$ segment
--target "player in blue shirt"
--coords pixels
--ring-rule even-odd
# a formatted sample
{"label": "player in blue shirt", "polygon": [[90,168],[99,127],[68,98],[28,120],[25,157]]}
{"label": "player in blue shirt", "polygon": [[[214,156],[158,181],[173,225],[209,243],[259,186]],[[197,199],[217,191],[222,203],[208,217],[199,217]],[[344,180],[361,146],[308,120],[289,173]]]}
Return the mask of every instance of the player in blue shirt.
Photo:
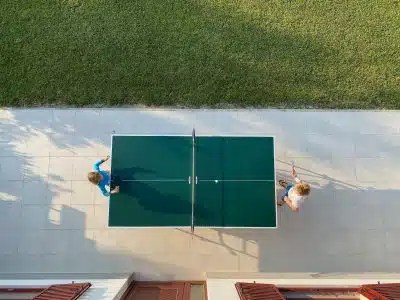
{"label": "player in blue shirt", "polygon": [[[94,170],[96,171],[89,172],[88,176],[88,180],[99,187],[101,191],[104,196],[108,196],[111,194],[118,193],[119,191],[119,186],[111,187],[111,175],[109,171],[100,170],[100,166],[110,158],[110,156],[105,157],[107,158],[101,160],[94,164]],[[106,185],[110,188],[110,192],[106,189]]]}

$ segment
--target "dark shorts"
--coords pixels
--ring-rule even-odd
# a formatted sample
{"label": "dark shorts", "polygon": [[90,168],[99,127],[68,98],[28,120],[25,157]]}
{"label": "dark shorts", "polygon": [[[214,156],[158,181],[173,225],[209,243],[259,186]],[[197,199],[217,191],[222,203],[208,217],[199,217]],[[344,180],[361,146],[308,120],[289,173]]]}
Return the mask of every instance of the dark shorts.
{"label": "dark shorts", "polygon": [[281,200],[284,201],[284,198],[289,196],[288,195],[289,190],[294,186],[289,184],[288,184],[283,195],[282,194]]}

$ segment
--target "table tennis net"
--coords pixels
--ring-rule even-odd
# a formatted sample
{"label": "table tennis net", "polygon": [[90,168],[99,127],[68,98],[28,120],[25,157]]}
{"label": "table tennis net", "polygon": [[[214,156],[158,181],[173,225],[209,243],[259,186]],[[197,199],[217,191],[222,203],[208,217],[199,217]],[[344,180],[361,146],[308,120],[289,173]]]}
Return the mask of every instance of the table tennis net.
{"label": "table tennis net", "polygon": [[191,229],[192,235],[194,232],[195,217],[194,212],[195,208],[196,182],[196,159],[195,161],[196,149],[195,151],[196,142],[195,129],[193,129],[192,134],[192,171],[191,178],[192,176],[191,189],[191,199],[192,203],[191,222]]}

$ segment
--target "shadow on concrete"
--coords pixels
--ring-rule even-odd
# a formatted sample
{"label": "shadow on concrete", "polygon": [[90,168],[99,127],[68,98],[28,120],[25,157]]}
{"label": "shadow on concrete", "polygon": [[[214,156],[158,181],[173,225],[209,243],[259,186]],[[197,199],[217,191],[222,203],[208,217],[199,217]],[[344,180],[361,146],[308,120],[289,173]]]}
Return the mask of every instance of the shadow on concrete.
{"label": "shadow on concrete", "polygon": [[[391,128],[366,117],[355,116],[364,129],[384,131],[388,134],[363,136],[357,134],[358,127],[347,121],[340,123],[319,116],[311,117],[308,113],[296,118],[290,111],[286,116],[283,112],[271,113],[266,120],[261,113],[241,120],[237,118],[238,112],[228,112],[220,116],[214,115],[216,119],[198,118],[195,123],[204,130],[229,133],[275,131],[281,157],[277,159],[277,177],[287,179],[293,158],[300,176],[312,185],[311,195],[300,214],[293,214],[286,206],[279,210],[279,228],[275,230],[248,230],[218,229],[219,241],[209,241],[225,246],[229,252],[248,257],[255,262],[257,270],[264,272],[314,272],[324,274],[335,272],[385,272],[398,271],[400,267],[398,260],[400,247],[397,241],[400,233],[400,218],[395,217],[400,208],[400,191],[395,188],[376,188],[374,182],[361,182],[356,174],[350,173],[358,157],[384,159],[382,166],[395,179],[398,165],[396,139],[387,138]],[[2,272],[106,272],[110,269],[129,272],[139,270],[146,276],[153,279],[162,274],[172,279],[175,273],[192,271],[183,267],[159,263],[138,256],[126,249],[122,249],[117,245],[107,248],[98,249],[93,238],[87,237],[85,233],[88,215],[63,203],[57,212],[50,205],[58,193],[71,192],[62,185],[67,180],[56,174],[43,175],[37,159],[48,155],[40,156],[40,149],[33,149],[36,140],[48,137],[57,148],[55,153],[74,156],[73,149],[98,145],[106,150],[110,140],[110,131],[138,130],[131,114],[139,116],[140,122],[147,120],[146,133],[160,133],[161,128],[173,128],[174,132],[190,132],[193,123],[184,113],[157,114],[150,111],[137,113],[132,111],[117,114],[127,117],[119,124],[112,116],[112,111],[101,111],[101,116],[108,115],[107,126],[98,121],[99,114],[83,109],[84,124],[92,124],[103,132],[77,126],[76,111],[69,116],[68,111],[59,110],[50,113],[46,110],[40,110],[38,114],[27,111],[12,110],[12,120],[1,123],[0,148],[1,173],[0,184],[0,225],[2,237],[1,262]],[[230,247],[223,238],[229,234],[242,240],[243,248]],[[39,188],[29,195],[22,194],[24,184],[35,182]],[[258,247],[258,255],[250,254],[246,247],[246,243],[255,243]],[[316,134],[305,134],[303,123],[311,124]],[[77,264],[75,259],[79,254],[89,258],[85,263]],[[382,170],[371,168],[366,170],[371,178]],[[309,167],[308,161],[316,162],[316,167]],[[375,179],[380,185],[387,177]],[[88,157],[97,157],[98,153],[88,153]],[[60,239],[58,234],[66,234],[66,239]],[[44,242],[48,250],[41,253]],[[77,248],[86,250],[82,252],[73,252]],[[318,164],[324,167],[324,173],[319,169]],[[245,271],[247,265],[240,265]],[[33,151],[38,155],[29,155]]]}
{"label": "shadow on concrete", "polygon": [[[64,189],[62,183],[69,181],[57,174],[47,174],[48,165],[37,165],[37,161],[49,160],[49,153],[44,149],[33,150],[31,147],[42,145],[36,140],[47,136],[57,148],[57,151],[66,150],[65,155],[74,156],[73,149],[92,145],[93,141],[98,142],[96,130],[88,131],[86,135],[76,134],[74,116],[69,122],[67,113],[63,122],[54,122],[55,115],[52,110],[13,110],[9,119],[5,118],[0,127],[0,231],[1,242],[0,257],[1,273],[23,274],[30,273],[102,273],[119,272],[123,273],[140,272],[138,279],[143,280],[157,279],[162,280],[174,280],[177,274],[192,272],[184,267],[151,261],[117,245],[99,248],[96,242],[95,233],[102,234],[106,228],[100,225],[95,228],[88,227],[89,221],[93,216],[71,206],[68,202],[53,204],[54,197],[60,193],[69,193],[72,189]],[[32,183],[39,187],[28,194],[24,192],[24,187]],[[100,300],[104,291],[98,290]],[[119,234],[116,230],[109,234]],[[90,210],[91,204],[84,207]],[[87,119],[88,125],[93,120]],[[61,111],[61,114],[71,111]],[[36,155],[29,155],[34,151]],[[105,148],[109,145],[104,143]]]}
{"label": "shadow on concrete", "polygon": [[[56,221],[50,207],[44,216],[40,227],[35,224],[19,224],[22,216],[16,212],[21,210],[21,203],[14,201],[0,201],[1,221],[2,229],[7,228],[9,235],[2,234],[2,244],[4,248],[0,257],[1,273],[19,274],[32,273],[62,273],[66,274],[93,273],[101,273],[106,274],[117,270],[121,273],[139,272],[138,277],[142,280],[150,279],[173,280],[177,274],[190,274],[190,271],[178,266],[152,262],[115,245],[109,249],[98,249],[96,242],[92,237],[88,237],[92,230],[86,228],[86,217],[84,213],[65,205],[58,211],[59,217]],[[21,226],[32,227],[23,229]],[[5,250],[10,250],[6,254]]]}
{"label": "shadow on concrete", "polygon": [[[313,192],[300,213],[294,214],[286,207],[279,209],[280,227],[276,230],[254,230],[216,229],[220,238],[219,242],[209,240],[210,243],[221,244],[232,253],[237,253],[258,261],[257,267],[241,265],[242,270],[269,272],[395,272],[400,268],[397,257],[400,252],[400,247],[396,240],[400,227],[400,223],[393,213],[400,208],[400,191],[396,188],[379,188],[381,184],[392,186],[397,177],[397,137],[392,135],[398,124],[390,120],[383,124],[370,113],[344,113],[344,120],[325,112],[313,114],[309,112],[237,112],[244,118],[239,118],[232,112],[221,114],[226,117],[224,124],[232,123],[232,132],[275,134],[278,145],[277,179],[290,179],[291,161],[295,161],[299,176],[311,184]],[[228,235],[239,237],[243,242],[243,247],[239,249],[228,245],[223,239]],[[248,243],[258,244],[259,255],[250,254],[245,248]],[[363,165],[363,159],[377,160],[382,163],[368,168]],[[368,180],[363,179],[360,170],[367,174]],[[360,131],[370,133],[362,135]],[[334,176],[341,173],[342,177]]]}
{"label": "shadow on concrete", "polygon": [[[258,268],[259,272],[304,272],[321,273],[342,272],[346,273],[359,272],[397,272],[400,266],[396,258],[399,249],[395,237],[399,231],[399,221],[393,217],[393,212],[400,210],[400,203],[397,199],[400,195],[399,190],[379,190],[353,185],[298,166],[299,173],[308,174],[326,181],[326,185],[320,185],[319,181],[308,181],[312,186],[312,192],[299,213],[294,213],[286,206],[278,208],[279,228],[274,230],[217,229],[222,239],[224,235],[232,235],[240,238],[244,241],[256,243],[259,247]],[[287,178],[287,173],[278,170],[277,178]],[[283,189],[277,194],[282,195]],[[291,163],[287,163],[289,169]],[[242,248],[240,252],[246,252]],[[242,268],[246,270],[245,264]]]}

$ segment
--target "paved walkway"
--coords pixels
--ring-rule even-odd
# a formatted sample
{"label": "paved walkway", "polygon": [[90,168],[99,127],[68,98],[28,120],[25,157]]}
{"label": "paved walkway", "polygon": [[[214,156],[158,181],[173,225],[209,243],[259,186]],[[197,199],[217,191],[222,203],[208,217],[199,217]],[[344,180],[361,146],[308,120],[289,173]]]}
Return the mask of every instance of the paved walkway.
{"label": "paved walkway", "polygon": [[[198,274],[204,271],[282,272],[387,272],[400,270],[400,217],[400,194],[399,190],[400,174],[400,112],[301,112],[269,110],[141,110],[127,109],[79,110],[39,109],[35,110],[0,110],[0,272],[126,272],[135,271],[152,278],[161,273],[166,276],[184,272]],[[102,197],[96,187],[87,182],[86,176],[94,161],[110,153],[110,137],[111,133],[164,134],[190,134],[193,125],[199,134],[263,134],[276,136],[277,178],[288,178],[291,160],[295,160],[300,176],[312,185],[312,194],[303,211],[295,215],[286,208],[280,209],[280,228],[276,230],[197,229],[193,239],[188,231],[175,229],[107,229],[107,198]]]}

